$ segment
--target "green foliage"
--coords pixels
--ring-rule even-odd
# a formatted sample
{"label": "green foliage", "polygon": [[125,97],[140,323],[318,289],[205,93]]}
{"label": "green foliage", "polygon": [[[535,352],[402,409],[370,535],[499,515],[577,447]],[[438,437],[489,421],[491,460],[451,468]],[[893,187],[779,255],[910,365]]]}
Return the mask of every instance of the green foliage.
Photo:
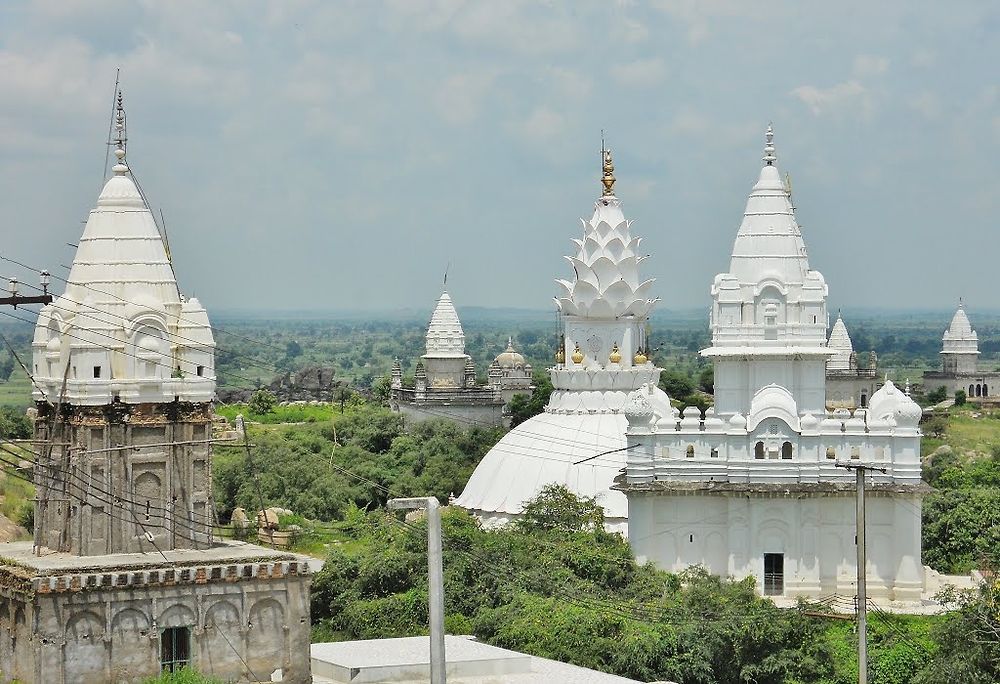
{"label": "green foliage", "polygon": [[604,509],[596,503],[596,499],[588,497],[578,497],[562,484],[549,484],[542,488],[539,494],[524,505],[521,518],[515,524],[525,532],[555,531],[562,532],[592,532],[603,527]]}
{"label": "green foliage", "polygon": [[519,394],[514,396],[509,403],[510,416],[510,427],[513,428],[528,419],[543,412],[544,408],[548,403],[553,387],[549,376],[547,372],[536,371],[533,375],[534,389],[530,395]]}
{"label": "green foliage", "polygon": [[980,566],[985,557],[993,550],[1000,547],[1000,520],[997,512],[1000,508],[1000,447],[994,447],[991,454],[972,452],[961,454],[950,448],[937,449],[926,463],[923,474],[925,479],[936,491],[924,498],[922,514],[922,553],[924,562],[939,571],[949,573],[963,573]]}
{"label": "green foliage", "polygon": [[266,389],[259,389],[253,393],[248,404],[249,411],[254,414],[267,414],[273,411],[277,402],[275,395]]}
{"label": "green foliage", "polygon": [[932,405],[940,403],[947,399],[947,388],[942,385],[925,395],[925,399],[927,403]]}
{"label": "green foliage", "polygon": [[321,404],[313,405],[301,403],[285,405],[275,405],[270,412],[261,414],[253,411],[248,404],[216,405],[215,412],[225,417],[231,422],[235,420],[236,416],[242,414],[247,421],[273,425],[277,424],[326,422],[331,420],[334,414],[334,408],[329,404]]}
{"label": "green foliage", "polygon": [[261,496],[267,504],[287,508],[309,520],[340,520],[352,509],[384,506],[388,489],[403,496],[432,495],[445,502],[451,493],[460,493],[476,465],[503,433],[497,429],[465,429],[445,421],[419,422],[404,432],[400,416],[384,409],[363,405],[321,423],[276,427],[248,425],[254,448],[251,461],[260,483],[260,496],[243,449],[218,449],[214,459],[214,488],[221,518],[226,521],[236,506],[257,511]]}
{"label": "green foliage", "polygon": [[965,391],[961,390],[956,390],[954,397],[954,402],[956,406],[961,406],[965,404],[967,400],[967,396]]}
{"label": "green foliage", "polygon": [[[957,604],[957,610],[944,616],[931,632],[937,646],[928,665],[914,679],[915,684],[937,684],[941,682],[961,682],[965,684],[994,684],[1000,680],[1000,583],[991,572],[975,589],[967,591],[946,590],[939,598],[947,602]],[[992,560],[996,560],[996,546]]]}
{"label": "green foliage", "polygon": [[[833,671],[832,651],[822,643],[824,622],[779,608],[756,595],[752,582],[728,582],[696,569],[679,577],[637,563],[621,536],[606,533],[594,520],[601,510],[592,500],[569,501],[565,491],[552,488],[527,504],[534,521],[486,531],[464,511],[447,508],[442,511],[446,623],[451,633],[471,633],[490,643],[647,681],[658,679],[726,684],[818,681]],[[335,550],[314,579],[313,618],[324,621],[324,634],[342,639],[426,633],[426,527],[422,521],[403,528],[387,512],[373,511],[354,524],[359,544],[350,552]],[[544,520],[545,511],[551,511],[555,520]]]}
{"label": "green foliage", "polygon": [[27,439],[32,436],[33,428],[31,421],[27,417],[23,409],[3,404],[0,408],[0,438],[9,439]]}
{"label": "green foliage", "polygon": [[186,667],[174,672],[165,672],[156,677],[145,680],[143,684],[222,684],[221,680],[198,673],[195,669]]}

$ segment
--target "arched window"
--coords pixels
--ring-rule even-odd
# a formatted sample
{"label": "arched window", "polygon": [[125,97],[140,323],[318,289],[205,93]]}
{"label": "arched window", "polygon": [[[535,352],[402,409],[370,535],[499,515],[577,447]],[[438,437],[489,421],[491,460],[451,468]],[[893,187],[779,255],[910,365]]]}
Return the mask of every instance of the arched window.
{"label": "arched window", "polygon": [[836,459],[836,451],[834,447],[828,447],[826,451],[826,458],[831,460]]}
{"label": "arched window", "polygon": [[786,441],[782,443],[781,454],[781,458],[787,460],[792,459],[792,445],[790,441]]}
{"label": "arched window", "polygon": [[764,445],[762,441],[758,441],[755,445],[754,451],[755,459],[764,459]]}
{"label": "arched window", "polygon": [[988,394],[988,387],[985,383],[982,386],[982,396],[987,398]]}
{"label": "arched window", "polygon": [[695,454],[695,450],[694,445],[688,445],[686,449],[686,457],[689,458],[694,458]]}
{"label": "arched window", "polygon": [[975,396],[975,386],[971,384],[970,384],[967,397],[971,397]]}
{"label": "arched window", "polygon": [[860,448],[857,446],[853,446],[851,450],[851,459],[860,459]]}
{"label": "arched window", "polygon": [[860,396],[860,407],[863,408],[867,408],[867,394],[863,392],[862,392]]}
{"label": "arched window", "polygon": [[981,398],[982,394],[982,388],[980,384],[976,384],[976,396]]}

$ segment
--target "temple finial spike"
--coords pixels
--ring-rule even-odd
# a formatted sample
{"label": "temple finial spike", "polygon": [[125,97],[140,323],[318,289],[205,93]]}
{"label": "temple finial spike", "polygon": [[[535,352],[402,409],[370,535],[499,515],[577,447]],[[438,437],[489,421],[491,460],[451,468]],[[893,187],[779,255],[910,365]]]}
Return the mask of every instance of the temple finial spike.
{"label": "temple finial spike", "polygon": [[602,196],[607,197],[614,196],[614,186],[616,179],[614,175],[614,167],[611,150],[605,147],[602,133],[602,177],[601,182],[603,187]]}
{"label": "temple finial spike", "polygon": [[774,135],[773,130],[773,126],[770,122],[765,133],[766,144],[765,144],[763,161],[769,166],[773,165],[776,160],[775,149],[773,142]]}
{"label": "temple finial spike", "polygon": [[114,153],[118,161],[112,169],[115,175],[124,175],[128,170],[127,163],[125,162],[127,139],[123,101],[123,95],[120,88],[117,93],[115,126],[115,149]]}

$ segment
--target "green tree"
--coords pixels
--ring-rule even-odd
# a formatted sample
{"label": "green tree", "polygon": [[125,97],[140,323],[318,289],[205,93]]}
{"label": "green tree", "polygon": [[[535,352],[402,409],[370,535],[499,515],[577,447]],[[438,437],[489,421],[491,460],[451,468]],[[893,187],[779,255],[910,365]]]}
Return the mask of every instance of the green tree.
{"label": "green tree", "polygon": [[673,399],[682,400],[692,394],[695,389],[695,384],[687,374],[677,369],[667,369],[661,374],[660,381],[660,387]]}
{"label": "green tree", "polygon": [[926,394],[925,398],[929,405],[939,404],[947,399],[947,388],[943,385],[938,387]]}
{"label": "green tree", "polygon": [[548,372],[534,372],[533,382],[535,387],[530,395],[519,394],[514,396],[509,403],[510,417],[510,428],[514,427],[534,416],[542,413],[550,398],[553,388]]}
{"label": "green tree", "polygon": [[266,389],[259,389],[253,393],[248,404],[248,408],[250,412],[260,415],[271,413],[274,409],[277,403],[277,399],[273,393]]}
{"label": "green tree", "polygon": [[974,590],[958,591],[949,588],[938,597],[944,602],[958,605],[958,610],[948,614],[933,628],[932,635],[937,645],[930,663],[914,679],[915,684],[938,684],[942,682],[961,682],[965,684],[994,684],[1000,681],[1000,582],[994,572],[989,572]]}
{"label": "green tree", "polygon": [[964,390],[957,390],[954,395],[954,402],[956,406],[960,406],[965,404],[967,400],[967,396]]}
{"label": "green tree", "polygon": [[32,423],[27,417],[22,409],[7,405],[0,406],[0,438],[11,439],[27,439],[31,437],[33,429]]}
{"label": "green tree", "polygon": [[577,496],[562,484],[549,484],[542,488],[538,495],[524,504],[521,517],[517,520],[517,526],[522,530],[528,532],[548,531],[575,532],[592,532],[602,527],[604,519],[604,510],[594,498]]}

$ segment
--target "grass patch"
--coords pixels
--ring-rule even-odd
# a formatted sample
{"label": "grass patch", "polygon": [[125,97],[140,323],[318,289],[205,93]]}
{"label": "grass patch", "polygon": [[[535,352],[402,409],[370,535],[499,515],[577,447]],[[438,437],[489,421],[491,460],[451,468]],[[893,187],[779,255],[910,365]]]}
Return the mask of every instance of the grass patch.
{"label": "grass patch", "polygon": [[15,366],[7,381],[0,382],[0,405],[6,405],[22,407],[26,407],[32,404],[31,394],[32,388],[30,379],[19,366]]}
{"label": "grass patch", "polygon": [[334,415],[339,415],[339,408],[329,404],[310,405],[306,404],[299,404],[283,406],[275,406],[273,411],[261,414],[250,411],[247,404],[237,403],[239,404],[217,405],[215,409],[216,413],[225,417],[231,422],[235,420],[236,416],[242,414],[247,421],[265,424],[314,423],[333,420]]}

